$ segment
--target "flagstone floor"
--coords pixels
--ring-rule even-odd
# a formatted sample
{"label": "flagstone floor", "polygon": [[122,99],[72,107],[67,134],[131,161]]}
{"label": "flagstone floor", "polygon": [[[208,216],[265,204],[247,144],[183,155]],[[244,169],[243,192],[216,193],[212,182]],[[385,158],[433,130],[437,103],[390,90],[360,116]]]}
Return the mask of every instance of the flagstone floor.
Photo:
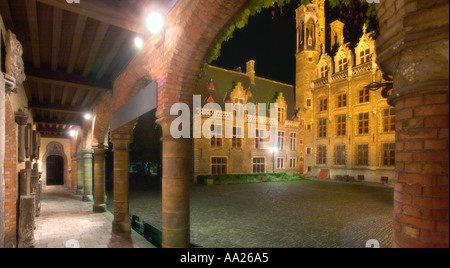
{"label": "flagstone floor", "polygon": [[111,234],[113,215],[109,212],[98,214],[92,213],[92,202],[81,202],[79,198],[67,190],[61,187],[47,187],[42,194],[42,203],[40,216],[36,220],[35,238],[36,248],[71,248],[75,247],[84,248],[155,248],[142,237],[133,231],[130,237],[122,237]]}

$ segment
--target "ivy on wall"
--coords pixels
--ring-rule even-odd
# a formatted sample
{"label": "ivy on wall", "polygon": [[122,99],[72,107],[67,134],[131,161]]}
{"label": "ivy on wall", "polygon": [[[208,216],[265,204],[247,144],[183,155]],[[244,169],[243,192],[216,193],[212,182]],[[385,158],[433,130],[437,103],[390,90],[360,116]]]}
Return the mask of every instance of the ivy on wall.
{"label": "ivy on wall", "polygon": [[[230,40],[233,36],[234,30],[244,28],[248,23],[250,17],[261,13],[262,9],[272,7],[276,5],[282,7],[287,4],[288,4],[292,1],[290,0],[249,0],[249,4],[233,19],[229,25],[217,39],[215,43],[212,47],[206,59],[205,65],[202,69],[215,60],[221,55],[221,50],[223,42]],[[343,6],[348,7],[352,1],[366,2],[366,0],[327,0],[332,8],[339,6]],[[369,7],[367,13],[365,14],[368,19],[366,21],[366,25],[368,25],[370,21],[370,18],[376,17],[375,8],[374,10],[373,4],[368,4]],[[311,0],[291,0],[293,1],[298,1],[300,4],[305,5],[309,4]]]}

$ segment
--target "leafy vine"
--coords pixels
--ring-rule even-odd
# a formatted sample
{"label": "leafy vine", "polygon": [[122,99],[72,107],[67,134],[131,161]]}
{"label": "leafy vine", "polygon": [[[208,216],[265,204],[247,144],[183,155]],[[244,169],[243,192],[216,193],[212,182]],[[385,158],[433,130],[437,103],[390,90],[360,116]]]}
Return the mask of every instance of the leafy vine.
{"label": "leafy vine", "polygon": [[[209,64],[221,56],[221,52],[222,44],[232,38],[235,30],[244,28],[248,23],[250,17],[261,13],[262,9],[272,7],[277,5],[281,8],[285,5],[290,3],[291,0],[250,0],[248,5],[237,15],[235,17],[229,25],[217,39],[215,43],[212,47],[206,59],[205,65],[203,66],[202,71],[205,69],[207,64]],[[327,0],[332,8],[339,7],[350,7],[351,8],[355,1],[359,1],[362,4],[367,4],[368,6],[366,14],[361,15],[366,18],[365,24],[368,26],[372,19],[376,17],[375,9],[372,3],[368,5],[365,0]],[[301,5],[306,5],[310,3],[310,0],[292,0],[293,1],[298,1]]]}

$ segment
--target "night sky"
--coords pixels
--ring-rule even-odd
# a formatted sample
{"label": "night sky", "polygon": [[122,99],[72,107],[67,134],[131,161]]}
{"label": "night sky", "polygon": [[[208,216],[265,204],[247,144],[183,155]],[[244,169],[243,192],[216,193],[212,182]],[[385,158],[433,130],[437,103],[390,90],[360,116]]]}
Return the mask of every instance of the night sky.
{"label": "night sky", "polygon": [[257,76],[294,85],[295,83],[295,68],[296,36],[295,13],[299,1],[291,1],[291,3],[283,7],[283,13],[280,17],[280,9],[276,7],[276,16],[272,17],[273,8],[264,9],[260,14],[249,18],[249,23],[242,29],[237,29],[234,33],[233,38],[222,44],[221,56],[215,61],[210,64],[227,69],[234,70],[240,66],[245,73],[246,67],[246,62],[253,59],[256,62],[255,67]]}
{"label": "night sky", "polygon": [[[292,0],[290,4],[285,5],[282,9],[282,14],[280,14],[280,8],[266,8],[259,14],[249,18],[249,23],[242,29],[236,29],[232,38],[228,41],[222,44],[221,55],[217,60],[211,63],[212,65],[235,71],[240,66],[245,73],[246,67],[246,62],[252,59],[256,61],[255,67],[257,76],[277,81],[295,85],[295,72],[296,34],[296,27],[295,10],[299,7],[300,0]],[[326,8],[327,23],[339,19],[345,23],[344,36],[345,34],[345,42],[351,42],[354,47],[362,35],[362,25],[366,19],[365,14],[367,10],[367,4],[361,4],[360,1],[351,1],[354,5],[353,8],[338,7],[333,9],[328,6]],[[375,19],[371,19],[369,31],[376,30],[378,26]],[[271,13],[275,10],[275,16]],[[329,27],[327,24],[327,31],[329,31]]]}

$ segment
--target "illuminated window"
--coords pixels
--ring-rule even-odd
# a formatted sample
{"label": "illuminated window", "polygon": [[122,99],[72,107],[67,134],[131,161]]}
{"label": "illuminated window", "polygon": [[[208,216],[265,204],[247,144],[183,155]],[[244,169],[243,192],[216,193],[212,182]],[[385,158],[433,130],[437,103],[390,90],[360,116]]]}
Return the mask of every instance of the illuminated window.
{"label": "illuminated window", "polygon": [[338,165],[345,165],[346,163],[346,146],[344,145],[338,145],[336,146],[335,157],[335,164]]}
{"label": "illuminated window", "polygon": [[290,150],[292,151],[296,151],[296,147],[297,135],[296,133],[290,133]]}
{"label": "illuminated window", "polygon": [[328,66],[326,65],[324,66],[322,66],[320,72],[320,78],[324,78],[328,76]]}
{"label": "illuminated window", "polygon": [[242,146],[242,129],[238,127],[234,127],[233,130],[232,147],[235,148],[241,148]]}
{"label": "illuminated window", "polygon": [[277,169],[284,169],[285,167],[284,158],[277,158]]}
{"label": "illuminated window", "polygon": [[386,132],[391,132],[395,131],[396,127],[396,115],[395,108],[391,108],[389,109],[385,109],[383,112],[383,131]]}
{"label": "illuminated window", "polygon": [[384,166],[388,166],[390,167],[395,166],[395,152],[396,148],[395,143],[390,143],[388,144],[383,144],[383,154],[382,165]]}
{"label": "illuminated window", "polygon": [[339,136],[345,136],[346,134],[346,115],[340,115],[336,117],[336,135]]}
{"label": "illuminated window", "polygon": [[326,146],[318,146],[317,157],[317,164],[322,165],[320,164],[325,164],[327,163],[326,158],[327,160],[327,150]]}
{"label": "illuminated window", "polygon": [[321,138],[327,137],[327,119],[319,119],[318,135],[320,139]]}
{"label": "illuminated window", "polygon": [[211,128],[211,135],[212,133],[211,140],[211,146],[214,147],[221,147],[222,145],[222,126],[220,125],[212,125]]}
{"label": "illuminated window", "polygon": [[342,58],[344,59],[339,59],[338,64],[338,68],[339,72],[343,71],[348,69],[348,59],[346,58]]}
{"label": "illuminated window", "polygon": [[285,108],[278,108],[278,121],[279,123],[283,123],[285,118]]}
{"label": "illuminated window", "polygon": [[284,150],[284,144],[285,132],[278,132],[278,150]]}
{"label": "illuminated window", "polygon": [[293,169],[297,168],[297,158],[290,158],[290,168]]}
{"label": "illuminated window", "polygon": [[217,175],[226,174],[227,172],[227,158],[219,157],[213,157],[212,159],[211,172],[213,175]]}
{"label": "illuminated window", "polygon": [[256,131],[255,148],[258,149],[262,149],[263,138],[261,137],[264,137],[264,130],[256,130]]}
{"label": "illuminated window", "polygon": [[253,158],[253,173],[265,173],[265,158]]}
{"label": "illuminated window", "polygon": [[370,102],[370,90],[368,89],[362,89],[361,91],[360,89],[359,96],[359,103],[365,103]]}
{"label": "illuminated window", "polygon": [[369,153],[369,145],[367,144],[363,145],[357,145],[356,148],[356,165],[364,166],[368,166],[369,162],[368,163]]}
{"label": "illuminated window", "polygon": [[369,134],[369,113],[360,113],[358,119],[358,134]]}
{"label": "illuminated window", "polygon": [[362,64],[370,61],[371,59],[371,53],[370,48],[366,49],[362,49],[360,52],[360,64]]}
{"label": "illuminated window", "polygon": [[337,107],[339,108],[346,107],[347,105],[347,96],[348,95],[345,94],[337,96]]}
{"label": "illuminated window", "polygon": [[328,109],[328,99],[323,99],[319,101],[320,112],[321,111],[327,111]]}

